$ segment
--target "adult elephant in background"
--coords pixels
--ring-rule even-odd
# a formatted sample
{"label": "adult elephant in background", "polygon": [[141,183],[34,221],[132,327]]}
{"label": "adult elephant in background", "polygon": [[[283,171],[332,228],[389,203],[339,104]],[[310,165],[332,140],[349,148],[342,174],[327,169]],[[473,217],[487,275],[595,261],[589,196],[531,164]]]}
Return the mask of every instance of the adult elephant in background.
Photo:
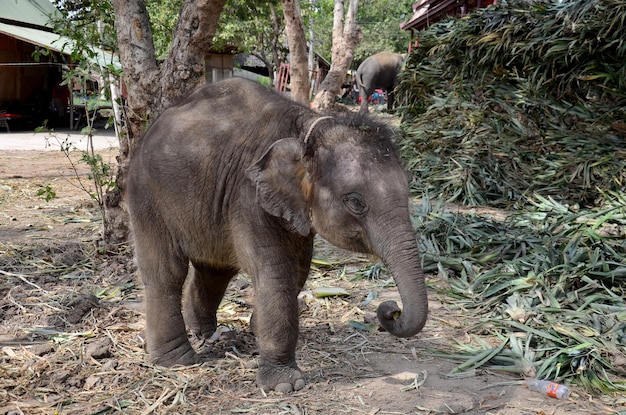
{"label": "adult elephant in background", "polygon": [[368,98],[373,93],[376,88],[383,88],[387,93],[387,106],[388,110],[392,110],[394,103],[394,89],[397,83],[397,76],[401,69],[405,55],[391,52],[380,52],[365,59],[359,66],[356,73],[356,81],[361,100],[360,113],[368,113]]}
{"label": "adult elephant in background", "polygon": [[216,312],[230,281],[241,270],[252,278],[254,290],[254,321],[261,357],[256,379],[261,389],[287,392],[303,388],[306,381],[295,360],[298,335],[298,294],[308,277],[315,233],[342,248],[379,255],[395,279],[402,302],[402,311],[393,300],[381,303],[377,309],[380,324],[393,336],[410,337],[422,330],[427,318],[427,295],[416,240],[410,221],[408,183],[388,128],[354,114],[345,119],[320,115],[250,80],[235,78],[202,87],[176,106],[169,108],[154,122],[131,158],[127,192],[138,266],[145,289],[147,346],[152,360],[161,365],[194,364],[200,360],[188,340],[185,324],[194,332],[209,339],[217,327]]}

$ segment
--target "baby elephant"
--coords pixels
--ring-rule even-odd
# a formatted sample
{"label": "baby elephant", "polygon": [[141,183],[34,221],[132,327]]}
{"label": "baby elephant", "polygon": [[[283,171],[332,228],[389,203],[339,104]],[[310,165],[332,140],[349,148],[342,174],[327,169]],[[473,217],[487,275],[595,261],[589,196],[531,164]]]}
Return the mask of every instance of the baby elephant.
{"label": "baby elephant", "polygon": [[[314,237],[317,233],[338,247],[379,256],[394,276],[403,304],[402,312],[394,301],[383,302],[378,309],[379,323],[394,336],[408,337],[420,332],[427,318],[426,288],[409,215],[407,179],[387,129],[370,121],[338,119],[320,115],[251,81],[235,78],[203,87],[163,113],[151,127],[132,156],[128,180],[127,197],[134,234],[137,263],[145,287],[147,343],[152,361],[165,366],[196,363],[200,360],[188,341],[185,326],[208,339],[217,327],[216,311],[231,279],[241,270],[252,278],[255,298],[255,329],[261,356],[256,380],[262,389],[286,392],[303,388],[306,383],[294,357],[299,329],[297,297],[309,273]],[[187,277],[190,262],[194,269]]]}

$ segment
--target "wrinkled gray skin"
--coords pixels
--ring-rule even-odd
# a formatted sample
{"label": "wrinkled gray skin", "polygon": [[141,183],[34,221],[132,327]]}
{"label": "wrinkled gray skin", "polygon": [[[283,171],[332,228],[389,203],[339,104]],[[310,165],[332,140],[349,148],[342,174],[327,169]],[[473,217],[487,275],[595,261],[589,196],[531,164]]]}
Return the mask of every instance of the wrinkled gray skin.
{"label": "wrinkled gray skin", "polygon": [[[150,128],[131,160],[128,183],[128,200],[135,241],[136,260],[145,286],[147,347],[153,361],[164,366],[193,364],[200,360],[187,339],[185,324],[194,332],[208,339],[217,327],[216,311],[230,280],[241,270],[253,279],[255,302],[254,322],[260,350],[260,364],[256,380],[262,389],[286,392],[301,389],[306,383],[294,357],[298,335],[298,294],[308,276],[315,232],[339,247],[380,256],[395,278],[403,305],[402,313],[392,300],[381,304],[377,312],[381,325],[394,336],[408,337],[420,332],[427,318],[427,295],[409,215],[407,180],[386,129],[375,125],[350,126],[338,119],[321,119],[305,137],[319,115],[251,81],[235,78],[200,88],[180,104],[165,111]],[[194,266],[188,277],[189,262]]]}
{"label": "wrinkled gray skin", "polygon": [[397,83],[397,76],[402,67],[404,55],[390,52],[380,52],[365,59],[359,66],[356,73],[356,81],[361,100],[360,113],[368,113],[368,98],[373,93],[376,88],[383,88],[387,93],[387,107],[390,112],[395,102],[394,93],[394,89]]}

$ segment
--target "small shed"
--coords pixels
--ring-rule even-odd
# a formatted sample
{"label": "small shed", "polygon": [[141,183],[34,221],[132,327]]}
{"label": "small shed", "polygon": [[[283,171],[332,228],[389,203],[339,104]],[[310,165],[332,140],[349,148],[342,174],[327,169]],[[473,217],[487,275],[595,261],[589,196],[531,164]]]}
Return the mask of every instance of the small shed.
{"label": "small shed", "polygon": [[48,0],[22,0],[20,1],[5,1],[0,9],[0,109],[11,124],[33,124],[46,115],[55,81],[61,75],[62,65],[67,62],[63,55],[51,49],[51,53],[41,61],[34,58],[37,47],[47,47],[58,38],[47,25],[49,18],[58,12]]}
{"label": "small shed", "polygon": [[[73,44],[72,40],[54,33],[50,22],[52,18],[60,13],[49,0],[4,0],[0,12],[0,110],[4,119],[12,126],[30,128],[41,125],[44,119],[66,125],[72,123],[73,112],[71,108],[73,104],[73,97],[67,87],[59,85],[64,70],[72,65],[70,55]],[[97,52],[95,60],[103,63],[114,62],[112,55],[95,47]],[[64,108],[55,108],[55,98],[57,103],[65,101]],[[37,53],[42,50],[46,53]]]}
{"label": "small shed", "polygon": [[[314,53],[312,57],[312,61],[308,63],[313,66],[309,68],[309,79],[310,99],[316,94],[320,84],[323,81],[330,70],[330,63],[318,53]],[[290,89],[290,63],[281,63],[278,69],[278,73],[275,82],[275,89],[280,92],[287,93]]]}
{"label": "small shed", "polygon": [[208,53],[205,58],[205,79],[206,83],[213,83],[233,76],[233,66],[234,58],[232,54],[216,53]]}
{"label": "small shed", "polygon": [[266,64],[258,57],[249,53],[240,53],[235,56],[235,75],[253,80],[259,81],[263,80],[263,82],[270,83],[270,79],[273,78],[274,74],[270,74]]}
{"label": "small shed", "polygon": [[213,83],[224,79],[233,77],[234,73],[234,65],[236,58],[236,54],[240,52],[238,47],[231,45],[227,45],[218,50],[215,49],[210,51],[205,57],[205,83]]}

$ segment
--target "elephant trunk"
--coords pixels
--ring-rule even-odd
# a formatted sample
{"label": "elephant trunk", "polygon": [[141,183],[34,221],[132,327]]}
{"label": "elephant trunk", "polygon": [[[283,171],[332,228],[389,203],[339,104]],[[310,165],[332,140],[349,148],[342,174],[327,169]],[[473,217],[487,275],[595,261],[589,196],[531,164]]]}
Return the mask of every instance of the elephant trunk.
{"label": "elephant trunk", "polygon": [[383,261],[394,278],[402,301],[403,309],[401,310],[395,301],[386,301],[380,304],[377,310],[377,317],[382,327],[394,336],[401,337],[410,337],[420,332],[426,323],[428,311],[428,302],[424,275],[421,267],[415,235],[408,221],[399,232],[387,233],[388,237],[380,245],[377,250]]}

